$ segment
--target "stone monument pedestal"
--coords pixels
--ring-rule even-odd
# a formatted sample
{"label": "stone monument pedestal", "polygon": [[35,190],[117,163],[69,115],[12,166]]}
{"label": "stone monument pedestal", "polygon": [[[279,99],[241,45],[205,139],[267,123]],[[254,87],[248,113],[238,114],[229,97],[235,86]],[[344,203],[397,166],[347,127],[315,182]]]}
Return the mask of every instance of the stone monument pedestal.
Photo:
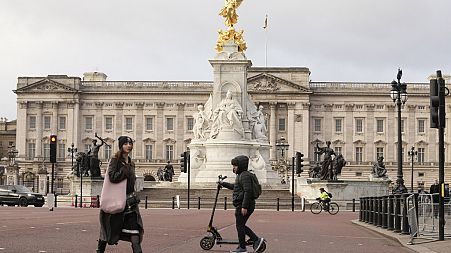
{"label": "stone monument pedestal", "polygon": [[354,198],[357,202],[361,197],[376,196],[383,196],[389,194],[389,186],[392,181],[388,179],[384,180],[382,179],[371,181],[361,181],[345,180],[331,181],[321,180],[314,178],[297,178],[295,184],[295,191],[298,196],[306,199],[309,204],[316,201],[320,194],[319,188],[323,188],[328,192],[333,193],[332,201],[336,202],[340,205],[346,205],[346,203],[350,203]]}
{"label": "stone monument pedestal", "polygon": [[70,189],[70,193],[72,196],[76,195],[80,196],[81,192],[84,198],[85,197],[96,197],[98,194],[100,197],[102,190],[104,178],[99,178],[83,177],[82,182],[82,193],[80,190],[80,178],[78,177],[73,177],[71,180]]}

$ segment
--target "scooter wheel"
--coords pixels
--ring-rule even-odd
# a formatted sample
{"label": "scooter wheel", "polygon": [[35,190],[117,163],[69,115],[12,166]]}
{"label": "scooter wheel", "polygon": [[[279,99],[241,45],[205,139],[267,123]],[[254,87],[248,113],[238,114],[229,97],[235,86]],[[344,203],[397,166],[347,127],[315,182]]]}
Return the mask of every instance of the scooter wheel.
{"label": "scooter wheel", "polygon": [[257,253],[261,253],[265,251],[266,249],[266,241],[263,241],[262,245],[261,246],[257,252]]}
{"label": "scooter wheel", "polygon": [[200,242],[200,247],[204,250],[208,250],[212,249],[215,243],[215,241],[213,237],[206,236],[202,238]]}

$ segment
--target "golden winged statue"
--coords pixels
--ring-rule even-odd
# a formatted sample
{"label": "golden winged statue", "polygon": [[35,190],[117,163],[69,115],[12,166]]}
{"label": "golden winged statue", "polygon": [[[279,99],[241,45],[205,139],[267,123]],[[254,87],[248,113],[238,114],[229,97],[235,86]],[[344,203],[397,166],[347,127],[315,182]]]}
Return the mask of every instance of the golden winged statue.
{"label": "golden winged statue", "polygon": [[225,0],[225,4],[223,8],[221,10],[219,14],[221,16],[225,18],[225,25],[230,28],[234,26],[233,25],[237,23],[238,17],[237,12],[236,14],[236,9],[240,6],[243,1],[244,0]]}
{"label": "golden winged statue", "polygon": [[232,40],[238,45],[238,52],[242,52],[246,50],[246,43],[243,38],[243,30],[239,31],[235,31],[234,26],[238,20],[238,16],[236,12],[237,8],[242,4],[243,0],[225,0],[225,4],[219,13],[219,15],[225,18],[225,24],[229,29],[226,31],[218,30],[219,35],[218,36],[218,40],[216,46],[217,53],[223,51],[223,46],[227,41]]}

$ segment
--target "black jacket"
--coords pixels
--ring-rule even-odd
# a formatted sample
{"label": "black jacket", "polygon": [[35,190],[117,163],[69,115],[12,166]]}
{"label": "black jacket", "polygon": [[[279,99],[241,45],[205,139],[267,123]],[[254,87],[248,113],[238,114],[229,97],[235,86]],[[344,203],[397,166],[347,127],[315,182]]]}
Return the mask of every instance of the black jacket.
{"label": "black jacket", "polygon": [[[238,156],[234,159],[238,164],[238,169],[236,173],[237,175],[234,183],[228,183],[223,181],[221,185],[228,189],[233,190],[233,205],[236,207],[241,207],[247,209],[251,208],[255,208],[255,200],[253,196],[252,180],[250,172],[248,172],[248,166],[249,158],[246,156]],[[232,163],[234,162],[232,159]]]}
{"label": "black jacket", "polygon": [[[111,245],[116,243],[120,240],[130,241],[130,237],[123,237],[121,232],[124,222],[125,212],[114,214],[108,214],[100,210],[99,218],[100,220],[100,239],[107,242]],[[121,161],[118,162],[116,158],[112,158],[109,165],[107,173],[109,174],[110,180],[113,183],[118,183],[125,179],[127,182],[127,194],[134,192],[134,188],[136,180],[135,171],[135,165],[129,157],[129,162],[127,165]],[[134,212],[137,216],[137,220],[139,228],[140,234],[140,239],[142,242],[143,234],[143,224],[141,216],[139,210],[138,205],[135,205],[130,212]]]}

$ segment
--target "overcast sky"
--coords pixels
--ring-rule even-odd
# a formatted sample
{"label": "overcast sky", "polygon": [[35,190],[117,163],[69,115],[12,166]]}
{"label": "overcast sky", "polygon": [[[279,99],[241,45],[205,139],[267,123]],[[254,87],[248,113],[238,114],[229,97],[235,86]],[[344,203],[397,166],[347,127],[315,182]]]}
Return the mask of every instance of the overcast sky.
{"label": "overcast sky", "polygon": [[[84,72],[97,71],[106,73],[109,80],[212,80],[212,69],[208,61],[214,57],[218,28],[225,29],[222,17],[217,14],[224,4],[224,0],[59,0],[0,0],[0,116],[16,120],[16,96],[12,91],[16,88],[17,76],[46,76],[50,74],[64,74],[82,77]],[[245,55],[257,66],[265,66],[265,32],[262,28],[266,13],[268,17],[268,66],[287,67],[309,67],[312,81],[389,82],[396,77],[398,66],[403,69],[403,82],[427,82],[427,77],[440,68],[444,74],[451,74],[451,1],[447,0],[245,0],[238,10],[239,20],[236,29],[243,29],[248,48]]]}

